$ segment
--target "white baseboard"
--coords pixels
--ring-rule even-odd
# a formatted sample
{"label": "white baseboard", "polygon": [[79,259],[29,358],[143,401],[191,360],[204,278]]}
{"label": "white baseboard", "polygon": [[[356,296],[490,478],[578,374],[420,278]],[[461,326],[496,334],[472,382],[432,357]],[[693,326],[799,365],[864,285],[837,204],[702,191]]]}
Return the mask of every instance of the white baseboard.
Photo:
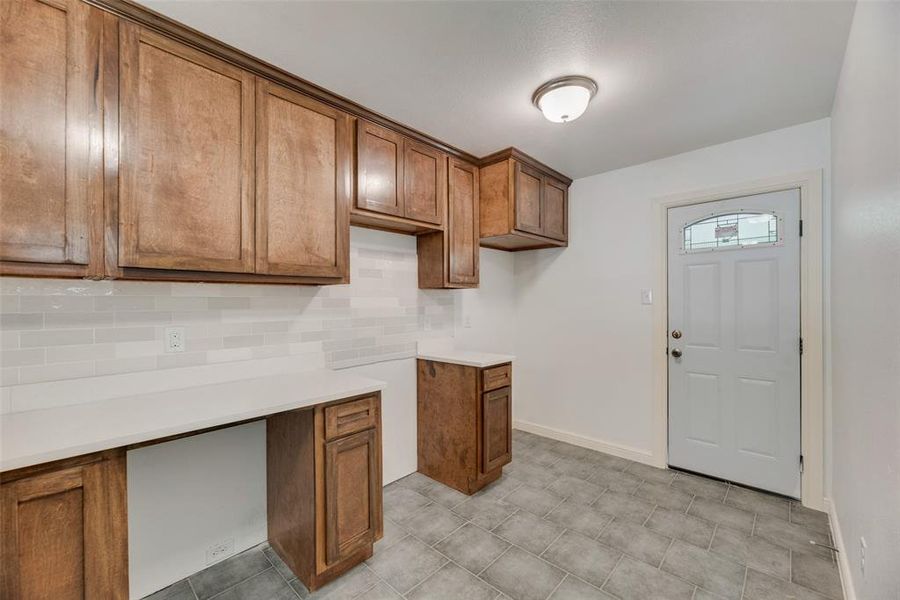
{"label": "white baseboard", "polygon": [[665,464],[660,464],[652,452],[581,435],[525,421],[517,420],[513,424],[514,428],[545,437],[613,455],[656,467],[665,468]]}
{"label": "white baseboard", "polygon": [[853,583],[849,562],[834,502],[829,498],[825,498],[824,503],[828,514],[835,546],[838,549],[837,556],[840,574],[845,600],[858,600]]}

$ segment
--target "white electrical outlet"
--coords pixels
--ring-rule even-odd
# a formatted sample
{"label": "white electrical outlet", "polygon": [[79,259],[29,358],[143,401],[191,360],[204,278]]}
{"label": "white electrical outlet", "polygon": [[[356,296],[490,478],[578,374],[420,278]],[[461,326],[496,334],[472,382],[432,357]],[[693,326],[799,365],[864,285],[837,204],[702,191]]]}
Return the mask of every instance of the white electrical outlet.
{"label": "white electrical outlet", "polygon": [[471,328],[472,326],[472,322],[471,315],[466,314],[468,315],[464,315],[463,320],[463,328]]}
{"label": "white electrical outlet", "polygon": [[167,327],[165,330],[165,352],[168,353],[184,352],[185,348],[185,331],[184,327]]}
{"label": "white electrical outlet", "polygon": [[652,300],[652,290],[648,289],[641,289],[641,301],[643,305],[651,305],[653,301]]}
{"label": "white electrical outlet", "polygon": [[206,551],[206,564],[209,565],[218,562],[234,553],[234,541],[232,537],[222,542],[209,546]]}
{"label": "white electrical outlet", "polygon": [[866,568],[866,553],[867,545],[864,537],[860,537],[859,542],[860,548],[859,552],[860,560],[860,570],[863,576],[865,576]]}

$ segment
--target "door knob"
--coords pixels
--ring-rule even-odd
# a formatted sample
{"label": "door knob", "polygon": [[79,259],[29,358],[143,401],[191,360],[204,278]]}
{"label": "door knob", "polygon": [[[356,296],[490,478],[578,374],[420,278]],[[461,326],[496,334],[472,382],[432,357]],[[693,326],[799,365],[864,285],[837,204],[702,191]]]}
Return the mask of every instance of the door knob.
{"label": "door knob", "polygon": [[679,358],[682,356],[682,352],[679,348],[676,348],[672,349],[671,354],[674,358]]}
{"label": "door knob", "polygon": [[679,339],[682,337],[682,333],[679,329],[674,329],[671,333],[672,337],[675,339]]}

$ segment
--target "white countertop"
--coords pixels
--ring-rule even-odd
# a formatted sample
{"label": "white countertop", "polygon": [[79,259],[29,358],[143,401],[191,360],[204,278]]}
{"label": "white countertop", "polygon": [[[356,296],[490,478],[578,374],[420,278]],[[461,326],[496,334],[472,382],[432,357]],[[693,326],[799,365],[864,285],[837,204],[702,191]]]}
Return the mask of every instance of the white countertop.
{"label": "white countertop", "polygon": [[270,375],[226,382],[119,397],[72,405],[0,415],[0,471],[4,471],[199,430],[262,417],[272,414],[381,390],[386,386],[383,382],[350,374],[327,370],[310,371]]}
{"label": "white countertop", "polygon": [[458,364],[468,366],[483,368],[505,363],[510,363],[516,358],[512,355],[488,353],[461,350],[447,349],[433,349],[425,351],[420,350],[416,357],[420,359]]}

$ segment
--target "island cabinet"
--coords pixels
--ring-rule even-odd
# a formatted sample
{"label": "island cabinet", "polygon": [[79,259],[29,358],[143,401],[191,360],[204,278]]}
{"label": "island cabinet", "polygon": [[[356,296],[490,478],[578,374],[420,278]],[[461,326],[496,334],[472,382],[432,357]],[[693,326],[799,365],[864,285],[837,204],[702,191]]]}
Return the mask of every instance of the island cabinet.
{"label": "island cabinet", "polygon": [[374,542],[383,535],[382,506],[381,409],[380,395],[372,395],[308,410],[288,412],[267,417],[267,436],[268,537],[271,545],[307,588],[314,590],[371,556]]}
{"label": "island cabinet", "polygon": [[480,167],[480,181],[481,195],[480,244],[485,247],[506,250],[520,250],[566,246],[568,241],[568,188],[572,180],[512,148],[482,159]]}
{"label": "island cabinet", "polygon": [[0,477],[0,546],[3,558],[0,568],[0,597],[11,600],[85,600],[97,598],[128,600],[128,558],[124,450],[115,450],[4,473]]}
{"label": "island cabinet", "polygon": [[357,182],[356,200],[351,217],[351,222],[358,225],[405,233],[418,233],[443,229],[447,200],[447,155],[438,149],[414,140],[382,126],[360,119],[357,124],[356,154]]}
{"label": "island cabinet", "polygon": [[102,222],[103,192],[102,147],[103,117],[100,84],[103,12],[77,0],[22,0],[0,2],[0,137],[0,274],[72,277],[99,277],[102,273]]}
{"label": "island cabinet", "polygon": [[472,494],[501,476],[502,468],[511,461],[511,363],[488,366],[484,368],[419,358],[417,365],[418,472],[466,494]]}
{"label": "island cabinet", "polygon": [[445,231],[419,234],[417,241],[418,256],[419,287],[425,289],[475,288],[479,284],[479,172],[475,165],[452,157],[449,161],[448,188],[448,221]]}

